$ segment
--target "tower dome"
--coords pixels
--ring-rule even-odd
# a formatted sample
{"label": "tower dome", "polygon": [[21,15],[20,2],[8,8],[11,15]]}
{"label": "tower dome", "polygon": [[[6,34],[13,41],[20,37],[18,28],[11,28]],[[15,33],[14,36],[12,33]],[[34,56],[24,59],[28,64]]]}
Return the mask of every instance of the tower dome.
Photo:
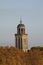
{"label": "tower dome", "polygon": [[17,28],[24,27],[25,29],[25,25],[23,24],[18,24]]}
{"label": "tower dome", "polygon": [[18,24],[17,29],[17,33],[20,34],[25,34],[25,26],[26,25],[22,24],[22,20],[20,20],[20,24]]}

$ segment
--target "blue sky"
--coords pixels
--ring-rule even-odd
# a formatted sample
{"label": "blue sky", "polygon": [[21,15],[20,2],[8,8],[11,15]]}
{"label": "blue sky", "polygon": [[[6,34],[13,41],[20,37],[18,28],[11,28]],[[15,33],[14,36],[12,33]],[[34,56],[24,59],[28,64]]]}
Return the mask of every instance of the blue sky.
{"label": "blue sky", "polygon": [[15,34],[17,30],[16,29],[17,26],[20,22],[20,17],[21,17],[23,22],[21,23],[25,24],[26,32],[27,34],[28,32],[28,47],[31,48],[33,46],[43,46],[43,0],[0,0],[0,46],[4,46],[8,45],[6,46],[10,45],[9,46],[13,45],[13,47],[15,43],[14,38],[14,34]]}

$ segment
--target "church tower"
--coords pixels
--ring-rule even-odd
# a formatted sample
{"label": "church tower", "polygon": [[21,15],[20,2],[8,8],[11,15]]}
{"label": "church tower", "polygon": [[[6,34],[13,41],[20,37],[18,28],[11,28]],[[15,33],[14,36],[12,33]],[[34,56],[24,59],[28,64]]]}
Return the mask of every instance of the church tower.
{"label": "church tower", "polygon": [[18,24],[17,29],[17,34],[15,34],[15,47],[24,51],[27,51],[28,49],[28,34],[25,33],[25,26],[26,25],[22,24],[22,20],[20,20],[20,24]]}

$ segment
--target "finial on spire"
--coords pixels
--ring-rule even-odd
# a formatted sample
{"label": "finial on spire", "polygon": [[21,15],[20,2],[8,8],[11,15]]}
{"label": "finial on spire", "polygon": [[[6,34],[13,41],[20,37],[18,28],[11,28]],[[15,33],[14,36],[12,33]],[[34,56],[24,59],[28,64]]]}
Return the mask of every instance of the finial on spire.
{"label": "finial on spire", "polygon": [[20,24],[22,24],[22,19],[20,17]]}

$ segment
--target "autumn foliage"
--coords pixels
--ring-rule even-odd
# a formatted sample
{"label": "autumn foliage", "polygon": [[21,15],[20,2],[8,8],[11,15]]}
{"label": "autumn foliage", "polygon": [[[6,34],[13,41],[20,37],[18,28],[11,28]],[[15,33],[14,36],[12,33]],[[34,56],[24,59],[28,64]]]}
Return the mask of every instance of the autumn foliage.
{"label": "autumn foliage", "polygon": [[18,49],[14,47],[0,47],[0,65],[43,65],[43,50],[37,49],[32,49],[27,52],[23,52],[23,51]]}

